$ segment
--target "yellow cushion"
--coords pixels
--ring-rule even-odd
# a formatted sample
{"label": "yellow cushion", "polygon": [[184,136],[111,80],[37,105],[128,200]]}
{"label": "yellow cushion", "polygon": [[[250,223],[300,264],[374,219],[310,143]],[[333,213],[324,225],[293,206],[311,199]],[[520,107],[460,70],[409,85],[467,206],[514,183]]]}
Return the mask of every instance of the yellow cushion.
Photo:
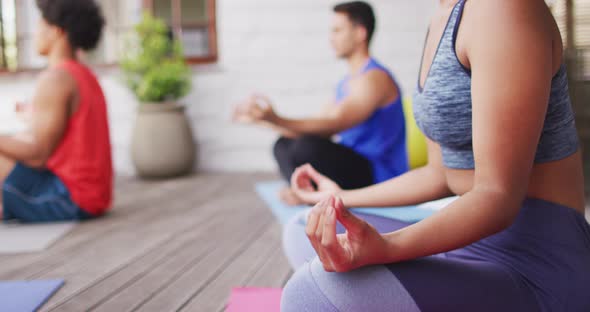
{"label": "yellow cushion", "polygon": [[427,161],[427,148],[426,139],[416,124],[413,113],[412,104],[412,98],[403,98],[403,108],[405,117],[406,129],[406,140],[408,157],[410,169],[414,169],[426,165]]}

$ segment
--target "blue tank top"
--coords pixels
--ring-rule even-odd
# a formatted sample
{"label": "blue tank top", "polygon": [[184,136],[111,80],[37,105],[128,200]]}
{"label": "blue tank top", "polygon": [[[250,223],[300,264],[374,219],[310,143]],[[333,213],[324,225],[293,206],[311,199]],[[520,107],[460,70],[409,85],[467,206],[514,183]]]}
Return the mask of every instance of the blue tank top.
{"label": "blue tank top", "polygon": [[[465,0],[460,0],[453,9],[443,34],[427,77],[422,91],[420,87],[419,78],[417,90],[414,95],[414,111],[417,124],[424,134],[441,146],[443,162],[446,167],[456,169],[474,169],[474,160],[472,144],[472,108],[471,85],[471,72],[460,63],[455,50],[456,35],[459,27]],[[552,80],[548,107],[540,140],[538,144],[534,163],[548,162],[561,159],[571,155],[578,150],[579,145],[571,103],[568,90],[568,82],[566,68],[563,64]]]}
{"label": "blue tank top", "polygon": [[[389,179],[404,173],[408,170],[408,163],[406,147],[405,121],[403,112],[401,91],[398,86],[399,95],[397,99],[385,106],[377,110],[365,121],[358,125],[339,133],[340,140],[339,143],[352,149],[369,160],[372,166],[374,181],[378,183]],[[362,75],[372,70],[380,70],[386,73],[391,77],[395,85],[395,79],[389,70],[371,58],[358,75]],[[351,77],[345,77],[338,85],[336,95],[336,101],[338,105],[348,96],[349,90],[348,83]]]}

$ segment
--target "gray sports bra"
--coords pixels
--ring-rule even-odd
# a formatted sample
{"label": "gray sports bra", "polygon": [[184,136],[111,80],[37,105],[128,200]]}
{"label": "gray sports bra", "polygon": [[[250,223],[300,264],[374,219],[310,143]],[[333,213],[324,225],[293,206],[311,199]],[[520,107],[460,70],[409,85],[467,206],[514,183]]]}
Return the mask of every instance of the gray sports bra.
{"label": "gray sports bra", "polygon": [[[465,0],[460,0],[454,8],[447,24],[436,52],[423,89],[423,91],[418,80],[418,88],[414,95],[414,112],[417,124],[424,134],[432,140],[440,144],[442,151],[443,162],[446,167],[457,169],[474,169],[474,159],[472,145],[472,113],[471,80],[470,71],[460,63],[455,50],[456,35],[462,15]],[[568,88],[568,82],[566,68],[563,64],[552,80],[551,89],[548,108],[541,137],[536,152],[535,163],[547,162],[562,159],[573,154],[578,150],[579,144]]]}

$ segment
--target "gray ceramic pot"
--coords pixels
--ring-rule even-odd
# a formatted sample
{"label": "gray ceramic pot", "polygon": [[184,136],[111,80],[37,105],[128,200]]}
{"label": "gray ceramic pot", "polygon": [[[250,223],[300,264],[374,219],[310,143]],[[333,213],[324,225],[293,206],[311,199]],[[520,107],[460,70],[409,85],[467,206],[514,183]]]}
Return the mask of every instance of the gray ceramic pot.
{"label": "gray ceramic pot", "polygon": [[144,178],[169,178],[192,173],[195,161],[196,147],[189,122],[184,112],[184,106],[174,103],[142,103],[139,108],[132,139],[132,158],[137,174]]}

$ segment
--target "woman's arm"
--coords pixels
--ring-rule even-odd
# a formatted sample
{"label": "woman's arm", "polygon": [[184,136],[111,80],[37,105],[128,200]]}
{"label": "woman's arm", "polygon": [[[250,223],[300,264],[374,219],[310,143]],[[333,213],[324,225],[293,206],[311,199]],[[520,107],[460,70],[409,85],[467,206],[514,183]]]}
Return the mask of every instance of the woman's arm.
{"label": "woman's arm", "polygon": [[499,1],[468,1],[469,22],[465,19],[465,27],[474,35],[465,37],[465,51],[471,65],[472,76],[473,144],[475,163],[474,185],[470,191],[445,209],[428,219],[386,236],[391,246],[388,261],[401,261],[439,253],[462,247],[503,230],[510,226],[517,215],[527,190],[536,150],[544,122],[550,91],[553,72],[553,59],[551,34],[545,22],[544,3],[530,0],[520,1],[503,0]]}
{"label": "woman's arm", "polygon": [[[343,200],[346,207],[386,207],[416,204],[445,197],[452,194],[447,184],[442,162],[440,146],[427,139],[428,153],[428,164],[424,167],[413,170],[393,179],[371,186],[354,190],[343,190],[334,182],[314,169],[308,164],[296,169],[291,179],[292,190],[297,194],[300,199],[309,204],[316,204],[323,200],[331,195],[336,195]],[[312,186],[311,181],[316,185],[317,189]]]}
{"label": "woman's arm", "polygon": [[423,167],[415,169],[385,182],[364,188],[354,190],[342,191],[337,195],[341,198],[346,207],[387,207],[396,206],[413,205],[449,196],[452,194],[447,184],[443,166],[440,148],[437,144],[427,139],[428,155],[428,164]]}
{"label": "woman's arm", "polygon": [[15,137],[11,136],[0,136],[0,154],[16,161],[24,163],[32,167],[43,167],[60,141],[67,126],[69,111],[69,105],[71,100],[74,83],[72,77],[64,72],[56,70],[50,70],[41,76],[32,104],[34,108],[31,123],[31,132],[24,136]]}

